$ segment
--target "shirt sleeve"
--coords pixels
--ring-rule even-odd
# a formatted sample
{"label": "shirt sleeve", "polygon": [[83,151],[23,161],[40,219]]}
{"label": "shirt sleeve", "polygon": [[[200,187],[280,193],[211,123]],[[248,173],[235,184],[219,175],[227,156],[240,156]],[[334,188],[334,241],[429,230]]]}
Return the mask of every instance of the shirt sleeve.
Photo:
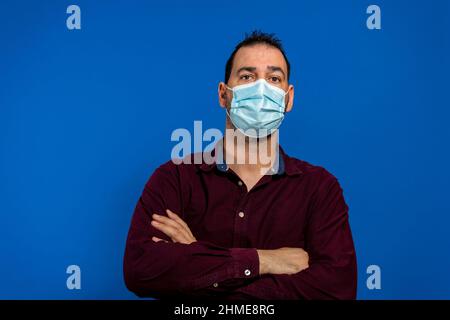
{"label": "shirt sleeve", "polygon": [[344,200],[343,193],[336,179],[324,170],[325,177],[313,197],[310,209],[305,248],[309,255],[309,268],[292,275],[283,274],[279,275],[268,274],[262,275],[250,283],[235,290],[229,297],[239,299],[350,299],[356,299],[357,275],[356,256],[348,218],[348,208]]}
{"label": "shirt sleeve", "polygon": [[[259,276],[259,258],[255,248],[225,248],[206,241],[197,241],[190,244],[172,243],[169,237],[151,225],[151,215],[155,213],[166,216],[165,210],[168,209],[182,216],[182,191],[180,185],[177,165],[169,161],[157,169],[147,183],[134,211],[127,239],[124,260],[124,276],[126,287],[140,297],[151,297],[160,298],[168,296],[185,295],[192,291],[210,287],[214,288],[215,283],[221,283],[221,288],[235,288],[247,284],[253,279]],[[152,241],[153,236],[168,240],[168,244],[163,241],[157,242]]]}

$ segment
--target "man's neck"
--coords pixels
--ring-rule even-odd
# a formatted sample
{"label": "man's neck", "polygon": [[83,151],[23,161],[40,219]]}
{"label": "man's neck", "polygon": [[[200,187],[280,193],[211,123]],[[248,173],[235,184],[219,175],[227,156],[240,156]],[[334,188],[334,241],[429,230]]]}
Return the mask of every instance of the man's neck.
{"label": "man's neck", "polygon": [[243,137],[242,133],[237,133],[236,136],[241,136],[237,139],[233,136],[228,136],[229,140],[227,142],[227,134],[225,134],[223,147],[225,164],[240,176],[246,176],[261,177],[269,170],[273,168],[275,163],[276,163],[279,150],[278,139],[278,130],[276,132],[266,137],[257,139],[255,138]]}

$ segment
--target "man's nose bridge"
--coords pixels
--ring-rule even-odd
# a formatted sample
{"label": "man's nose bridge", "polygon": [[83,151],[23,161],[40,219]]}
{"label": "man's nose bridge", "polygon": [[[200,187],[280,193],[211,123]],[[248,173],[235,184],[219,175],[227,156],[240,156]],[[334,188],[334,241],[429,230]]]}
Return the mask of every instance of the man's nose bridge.
{"label": "man's nose bridge", "polygon": [[[256,80],[261,82],[258,83],[257,92],[260,94],[264,93],[265,79],[263,78],[262,79],[258,79]],[[259,81],[261,80],[263,80],[263,81]]]}
{"label": "man's nose bridge", "polygon": [[256,77],[256,81],[263,79],[265,79],[265,73],[263,72],[257,72]]}

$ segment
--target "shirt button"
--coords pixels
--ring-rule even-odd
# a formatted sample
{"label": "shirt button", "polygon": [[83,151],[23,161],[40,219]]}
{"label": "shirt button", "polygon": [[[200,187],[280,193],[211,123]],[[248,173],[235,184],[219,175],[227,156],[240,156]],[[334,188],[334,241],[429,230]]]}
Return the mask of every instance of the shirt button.
{"label": "shirt button", "polygon": [[238,216],[239,214],[239,217],[243,218],[245,214],[243,213],[245,212],[240,211],[242,212],[239,212]]}
{"label": "shirt button", "polygon": [[243,185],[242,181],[238,181],[238,185],[241,186]]}
{"label": "shirt button", "polygon": [[251,272],[249,269],[246,269],[244,272],[245,275],[248,276],[252,273]]}
{"label": "shirt button", "polygon": [[218,283],[214,283],[213,286],[214,287],[218,287]]}

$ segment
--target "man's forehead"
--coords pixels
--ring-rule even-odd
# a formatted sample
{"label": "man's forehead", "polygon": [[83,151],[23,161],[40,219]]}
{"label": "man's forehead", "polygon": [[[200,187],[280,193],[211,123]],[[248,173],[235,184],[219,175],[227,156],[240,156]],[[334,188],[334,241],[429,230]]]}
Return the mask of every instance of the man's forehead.
{"label": "man's forehead", "polygon": [[286,62],[283,55],[280,50],[274,47],[268,45],[262,44],[258,44],[256,45],[241,47],[236,53],[233,63],[233,69],[238,70],[244,67],[252,67],[266,71],[272,71],[280,68],[286,72],[287,67]]}

